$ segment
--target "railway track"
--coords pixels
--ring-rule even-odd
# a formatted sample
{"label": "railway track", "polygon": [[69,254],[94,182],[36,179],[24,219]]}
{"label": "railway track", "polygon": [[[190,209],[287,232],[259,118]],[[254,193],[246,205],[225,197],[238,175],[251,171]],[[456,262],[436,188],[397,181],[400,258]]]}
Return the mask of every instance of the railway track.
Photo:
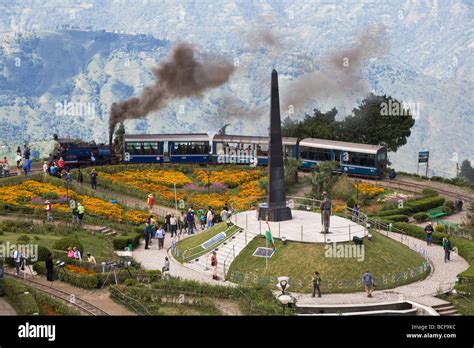
{"label": "railway track", "polygon": [[34,289],[45,293],[58,299],[67,304],[71,305],[77,309],[82,313],[86,315],[95,316],[108,316],[111,315],[96,306],[82,299],[75,295],[43,284],[36,281],[32,279],[27,279],[15,276],[13,273],[4,271],[4,273],[7,277],[11,277],[24,284]]}
{"label": "railway track", "polygon": [[474,194],[470,194],[465,192],[459,192],[463,189],[455,190],[450,190],[443,188],[436,187],[432,185],[423,185],[423,183],[414,183],[410,181],[395,179],[392,180],[388,179],[374,181],[373,179],[348,178],[352,181],[359,180],[360,182],[364,182],[373,184],[384,187],[389,188],[397,189],[414,193],[421,194],[423,190],[427,188],[432,189],[438,191],[442,195],[452,198],[460,197],[464,202],[472,204],[474,201]]}

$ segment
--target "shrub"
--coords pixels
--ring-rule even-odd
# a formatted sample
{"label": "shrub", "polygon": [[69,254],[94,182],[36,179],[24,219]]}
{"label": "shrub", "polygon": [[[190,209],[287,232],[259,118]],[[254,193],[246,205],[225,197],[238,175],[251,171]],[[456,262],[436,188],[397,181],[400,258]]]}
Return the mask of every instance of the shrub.
{"label": "shrub", "polygon": [[25,243],[25,244],[30,242],[30,237],[29,237],[26,235],[20,235],[22,236],[18,237],[17,242]]}
{"label": "shrub", "polygon": [[438,232],[440,232],[441,233],[445,231],[445,227],[443,225],[439,224],[438,223],[435,227],[435,231]]}
{"label": "shrub", "polygon": [[354,208],[356,204],[356,203],[355,199],[351,196],[347,201],[346,203],[347,207],[352,208]]}
{"label": "shrub", "polygon": [[120,236],[113,238],[112,242],[115,250],[123,250],[130,244],[132,244],[132,248],[134,248],[138,246],[142,234],[140,234],[136,233],[136,234],[129,236]]}
{"label": "shrub", "polygon": [[443,205],[443,212],[447,214],[448,215],[452,214],[455,210],[455,208],[454,201],[448,200],[450,201],[445,201],[445,203]]}
{"label": "shrub", "polygon": [[420,212],[415,214],[414,213],[413,218],[418,222],[422,222],[427,220],[428,218],[428,214],[424,212]]}
{"label": "shrub", "polygon": [[[97,274],[90,275],[88,274],[81,274],[68,271],[64,269],[59,270],[59,269],[55,267],[55,278],[70,284],[74,286],[86,289],[93,289],[98,288],[99,284],[99,278]],[[46,275],[46,267],[44,263],[36,263],[34,266],[34,270],[39,274]]]}
{"label": "shrub", "polygon": [[67,306],[67,305],[60,301],[53,298],[52,297],[38,291],[33,291],[34,298],[40,310],[40,315],[47,315],[49,316],[54,315],[58,315],[73,316],[80,315],[80,312]]}
{"label": "shrub", "polygon": [[354,188],[352,184],[347,177],[347,175],[341,175],[337,181],[331,189],[331,193],[333,198],[345,201],[352,197],[352,194],[354,190]]}
{"label": "shrub", "polygon": [[384,219],[389,220],[395,222],[407,222],[409,221],[409,217],[407,215],[399,214],[397,215],[384,216]]}
{"label": "shrub", "polygon": [[438,191],[435,190],[430,188],[426,188],[422,190],[422,196],[425,197],[432,197],[437,196],[439,195]]}
{"label": "shrub", "polygon": [[84,248],[82,244],[79,240],[77,236],[76,235],[74,236],[68,236],[63,238],[56,241],[53,246],[52,249],[64,251],[67,251],[69,247],[77,247],[81,252],[82,255],[84,251]]}

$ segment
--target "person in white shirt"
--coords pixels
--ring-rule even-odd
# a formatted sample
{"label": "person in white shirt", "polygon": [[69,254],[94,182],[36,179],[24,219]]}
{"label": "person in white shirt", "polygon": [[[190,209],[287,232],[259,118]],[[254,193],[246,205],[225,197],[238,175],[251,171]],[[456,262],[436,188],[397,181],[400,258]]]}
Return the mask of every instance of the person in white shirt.
{"label": "person in white shirt", "polygon": [[207,226],[207,228],[209,228],[213,226],[213,214],[212,209],[213,208],[209,207],[206,218]]}
{"label": "person in white shirt", "polygon": [[82,262],[82,259],[80,250],[76,247],[73,248],[74,252],[74,258],[77,259]]}
{"label": "person in white shirt", "polygon": [[21,262],[21,259],[22,255],[20,251],[18,245],[17,248],[14,252],[14,253],[13,257],[16,269],[16,275],[18,276],[19,274]]}
{"label": "person in white shirt", "polygon": [[165,233],[161,225],[159,225],[155,235],[158,240],[158,250],[159,250],[163,249],[164,243],[164,235]]}
{"label": "person in white shirt", "polygon": [[177,235],[177,220],[174,214],[172,214],[170,218],[170,223],[171,237],[173,237],[176,233]]}
{"label": "person in white shirt", "polygon": [[49,167],[46,161],[45,161],[43,165],[43,171],[45,178],[48,175],[49,171]]}

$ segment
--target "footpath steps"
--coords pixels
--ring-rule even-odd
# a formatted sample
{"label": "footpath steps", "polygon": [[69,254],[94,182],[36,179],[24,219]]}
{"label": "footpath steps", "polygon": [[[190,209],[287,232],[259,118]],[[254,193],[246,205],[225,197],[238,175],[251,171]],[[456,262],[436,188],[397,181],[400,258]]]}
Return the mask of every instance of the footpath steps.
{"label": "footpath steps", "polygon": [[[214,250],[217,250],[217,256],[218,264],[217,271],[219,279],[224,279],[231,263],[254,237],[258,235],[247,231],[247,233],[243,230],[239,230],[238,232],[215,248]],[[186,263],[186,266],[199,272],[208,274],[212,277],[212,269],[210,261],[211,259],[212,251]]]}
{"label": "footpath steps", "polygon": [[441,315],[439,316],[460,316],[460,314],[457,310],[452,304],[448,303],[449,304],[444,304],[433,306],[431,307],[435,310]]}

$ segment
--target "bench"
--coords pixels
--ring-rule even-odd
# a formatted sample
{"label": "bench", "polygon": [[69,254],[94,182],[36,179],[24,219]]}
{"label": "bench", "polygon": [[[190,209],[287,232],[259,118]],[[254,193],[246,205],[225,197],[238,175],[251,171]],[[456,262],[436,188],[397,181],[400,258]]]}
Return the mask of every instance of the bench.
{"label": "bench", "polygon": [[442,206],[438,207],[432,209],[429,209],[427,212],[429,218],[432,219],[436,219],[442,216],[446,215],[446,213],[444,211]]}

